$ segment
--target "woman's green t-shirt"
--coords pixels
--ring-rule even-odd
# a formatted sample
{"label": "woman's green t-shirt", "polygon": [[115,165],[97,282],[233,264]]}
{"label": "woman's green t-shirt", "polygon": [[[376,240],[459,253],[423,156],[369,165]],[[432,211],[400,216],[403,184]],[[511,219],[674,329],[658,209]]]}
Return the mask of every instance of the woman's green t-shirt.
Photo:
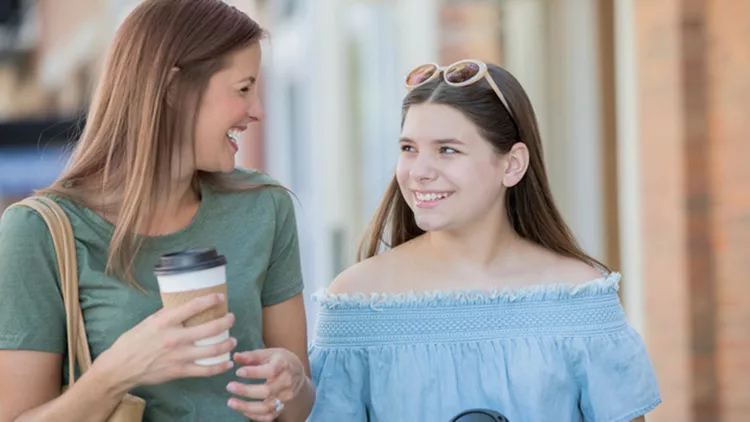
{"label": "woman's green t-shirt", "polygon": [[[265,187],[238,193],[220,193],[207,186],[201,186],[202,199],[198,212],[188,227],[171,234],[147,239],[136,260],[136,277],[147,295],[104,273],[107,251],[113,232],[113,226],[89,209],[60,198],[54,199],[65,209],[73,226],[79,270],[80,300],[93,359],[113,344],[119,336],[159,309],[162,305],[153,268],[162,254],[189,249],[212,247],[227,258],[228,306],[237,318],[230,332],[238,341],[237,352],[264,348],[262,333],[262,308],[288,300],[303,291],[296,223],[293,204],[288,192],[279,187]],[[0,221],[0,349],[45,351],[66,354],[65,314],[61,295],[57,265],[51,238],[45,223],[36,212],[26,207],[12,207],[5,212]],[[145,421],[247,421],[245,417],[226,406],[231,394],[224,389],[231,380],[237,379],[234,370],[214,377],[181,379],[159,385],[138,387],[131,392],[147,401]],[[237,175],[245,174],[251,182],[278,184],[265,175],[236,170]]]}

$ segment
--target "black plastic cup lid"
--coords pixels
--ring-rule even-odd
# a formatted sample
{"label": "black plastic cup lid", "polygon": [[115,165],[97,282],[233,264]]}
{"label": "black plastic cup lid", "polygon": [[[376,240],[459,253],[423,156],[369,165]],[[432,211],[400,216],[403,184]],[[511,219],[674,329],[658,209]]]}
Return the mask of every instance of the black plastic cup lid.
{"label": "black plastic cup lid", "polygon": [[162,255],[157,264],[154,271],[156,275],[171,275],[208,269],[224,265],[226,265],[226,259],[223,255],[219,255],[214,247],[203,249],[187,250],[179,252]]}

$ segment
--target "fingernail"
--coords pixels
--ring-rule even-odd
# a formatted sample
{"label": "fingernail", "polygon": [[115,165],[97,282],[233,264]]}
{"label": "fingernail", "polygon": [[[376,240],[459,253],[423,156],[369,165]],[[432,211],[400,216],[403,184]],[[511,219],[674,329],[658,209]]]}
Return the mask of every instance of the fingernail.
{"label": "fingernail", "polygon": [[229,383],[226,388],[228,391],[233,393],[237,391],[237,387],[236,384],[232,383]]}
{"label": "fingernail", "polygon": [[234,400],[230,399],[227,404],[230,408],[236,409],[238,407],[236,402]]}
{"label": "fingernail", "polygon": [[247,371],[243,369],[240,369],[236,372],[237,376],[243,377],[247,376]]}
{"label": "fingernail", "polygon": [[237,346],[238,342],[236,338],[231,338],[231,340],[233,347]]}
{"label": "fingernail", "polygon": [[217,293],[217,297],[219,301],[224,301],[225,297],[224,294],[219,293],[218,295]]}

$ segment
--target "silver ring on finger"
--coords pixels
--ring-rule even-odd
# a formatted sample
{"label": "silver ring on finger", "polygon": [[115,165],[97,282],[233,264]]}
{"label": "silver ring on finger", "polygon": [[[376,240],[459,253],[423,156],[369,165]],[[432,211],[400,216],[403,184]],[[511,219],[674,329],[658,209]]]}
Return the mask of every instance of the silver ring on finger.
{"label": "silver ring on finger", "polygon": [[277,415],[278,414],[284,409],[285,405],[280,399],[276,398],[274,398],[274,405],[275,403],[274,411]]}

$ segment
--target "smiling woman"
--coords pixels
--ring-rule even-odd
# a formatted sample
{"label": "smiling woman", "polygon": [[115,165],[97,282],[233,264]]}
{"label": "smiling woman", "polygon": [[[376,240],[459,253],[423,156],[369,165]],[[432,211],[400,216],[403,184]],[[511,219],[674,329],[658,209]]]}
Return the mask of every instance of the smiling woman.
{"label": "smiling woman", "polygon": [[[477,183],[477,181],[500,181],[503,177],[500,155],[493,153],[493,146],[482,138],[478,128],[461,112],[447,105],[427,103],[414,106],[411,110],[402,130],[402,154],[398,164],[396,177],[403,197],[409,202],[418,226],[427,231],[445,229],[470,223],[481,225],[486,224],[481,217],[487,215],[486,210],[493,205],[497,206],[496,198],[501,194],[502,183]],[[473,207],[461,206],[473,202]]]}
{"label": "smiling woman", "polygon": [[422,421],[477,420],[463,413],[472,408],[500,412],[508,421],[631,421],[651,411],[661,400],[654,373],[640,335],[627,324],[617,293],[620,277],[581,249],[560,215],[550,193],[534,111],[522,87],[507,70],[471,59],[442,68],[431,63],[417,68],[405,78],[409,92],[403,100],[399,159],[395,175],[362,242],[360,262],[340,274],[327,290],[315,295],[321,306],[315,338],[309,353],[318,397],[310,421]]}
{"label": "smiling woman", "polygon": [[[61,395],[61,388],[72,378],[62,360],[67,351],[66,312],[62,299],[56,255],[45,221],[32,209],[10,206],[0,221],[0,374],[0,422],[106,420],[127,392],[145,400],[144,419],[152,422],[182,420],[260,421],[303,422],[315,401],[308,375],[306,328],[295,214],[289,193],[268,175],[234,168],[238,134],[264,117],[257,89],[263,31],[249,16],[220,0],[147,0],[140,3],[119,27],[93,98],[86,126],[65,170],[53,184],[39,192],[57,202],[73,226],[78,267],[79,299],[94,365]],[[172,309],[162,309],[154,267],[161,256],[179,251],[214,248],[227,259],[227,296],[208,295]],[[225,317],[187,328],[182,322],[224,301],[230,311]],[[238,349],[233,361],[203,366],[194,361],[225,354]],[[212,346],[198,347],[193,342],[229,331],[232,337]]]}
{"label": "smiling woman", "polygon": [[[204,111],[198,115],[195,132],[196,145],[194,150],[196,166],[205,172],[230,172],[234,167],[234,156],[239,149],[237,143],[241,135],[249,125],[262,119],[263,112],[258,93],[256,82],[261,60],[261,46],[256,43],[231,54],[226,58],[226,67],[213,75],[204,94],[199,108]],[[226,151],[224,154],[215,154],[218,150]]]}

